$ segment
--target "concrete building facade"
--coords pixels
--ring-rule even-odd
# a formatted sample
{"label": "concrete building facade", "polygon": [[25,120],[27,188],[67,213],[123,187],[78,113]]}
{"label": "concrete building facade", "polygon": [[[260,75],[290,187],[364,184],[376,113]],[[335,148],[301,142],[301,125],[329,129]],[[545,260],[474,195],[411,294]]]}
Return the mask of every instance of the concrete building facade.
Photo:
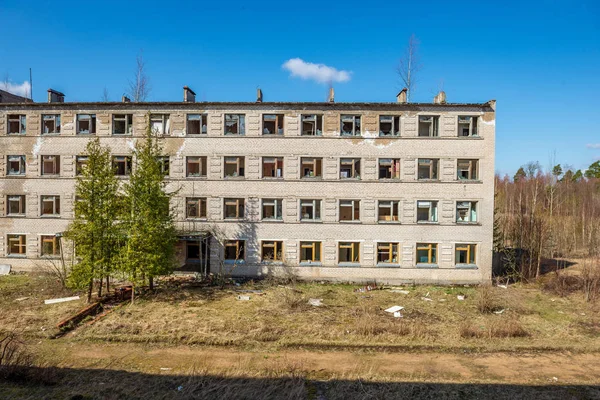
{"label": "concrete building facade", "polygon": [[157,131],[164,149],[166,177],[169,190],[178,190],[174,205],[181,234],[178,255],[180,269],[215,273],[223,268],[235,275],[258,276],[291,268],[300,277],[320,280],[434,283],[476,283],[491,279],[493,230],[495,102],[472,104],[447,104],[442,94],[432,103],[406,103],[403,91],[393,103],[321,103],[262,102],[261,92],[256,102],[238,103],[194,102],[194,92],[184,87],[184,102],[122,103],[64,103],[62,93],[49,92],[49,103],[0,104],[0,211],[0,262],[18,268],[30,268],[58,257],[62,246],[57,238],[73,218],[74,189],[78,167],[85,163],[85,147],[91,136],[98,136],[103,144],[111,148],[117,173],[125,181],[132,166],[131,155],[135,141],[143,136],[148,123]]}

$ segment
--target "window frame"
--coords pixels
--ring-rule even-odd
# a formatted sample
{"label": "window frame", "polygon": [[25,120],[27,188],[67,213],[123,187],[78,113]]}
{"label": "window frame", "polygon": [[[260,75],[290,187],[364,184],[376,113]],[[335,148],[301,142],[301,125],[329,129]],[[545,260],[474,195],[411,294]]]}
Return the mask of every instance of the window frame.
{"label": "window frame", "polygon": [[[340,136],[351,137],[358,137],[362,136],[362,115],[358,114],[340,114]],[[352,123],[352,131],[348,133],[344,133],[343,126],[344,128],[344,123]],[[356,132],[358,128],[358,135]]]}
{"label": "window frame", "polygon": [[[7,236],[7,244],[6,253],[7,257],[19,257],[23,258],[27,256],[27,234],[12,234],[8,233]],[[11,251],[13,239],[18,239],[18,243],[16,245],[19,250],[18,252],[14,253]]]}
{"label": "window frame", "polygon": [[[418,115],[417,124],[417,137],[439,137],[439,125],[440,115]],[[429,124],[428,135],[422,135],[421,132],[422,131],[421,127],[421,123],[425,123]],[[428,118],[431,121],[427,121]]]}
{"label": "window frame", "polygon": [[[300,199],[299,203],[300,205],[300,210],[299,214],[301,222],[322,222],[322,199]],[[303,207],[312,207],[312,211],[307,219],[302,212]]]}
{"label": "window frame", "polygon": [[[349,179],[354,180],[361,180],[361,172],[362,162],[361,158],[349,158],[343,157],[345,158],[340,158],[339,165],[339,180],[345,180]],[[344,165],[351,165],[350,170],[350,176],[344,177],[342,175],[342,170]]]}
{"label": "window frame", "polygon": [[[361,260],[360,259],[360,242],[356,241],[348,241],[350,242],[343,241],[339,241],[338,244],[338,265],[353,265],[360,264]],[[350,249],[350,256],[351,260],[346,260],[342,261],[342,249]]]}
{"label": "window frame", "polygon": [[[223,198],[223,220],[232,220],[237,221],[245,219],[245,208],[246,198]],[[228,207],[233,207],[231,206],[235,207],[235,216],[229,216],[227,211]]]}
{"label": "window frame", "polygon": [[[360,205],[361,201],[358,199],[340,199],[338,205],[338,212],[339,214],[338,221],[342,223],[354,223],[361,222],[360,215]],[[342,207],[351,207],[351,219],[342,219]]]}
{"label": "window frame", "polygon": [[[61,114],[42,114],[41,117],[41,135],[59,135],[61,132]],[[54,125],[53,131],[51,132],[45,132],[46,125],[45,121],[49,121],[52,120]]]}
{"label": "window frame", "polygon": [[[455,243],[455,255],[454,262],[456,266],[477,266],[477,244],[473,243]],[[466,257],[467,263],[462,263],[458,262],[459,251],[466,251]],[[470,261],[472,257],[473,262]]]}
{"label": "window frame", "polygon": [[[461,200],[456,202],[456,206],[455,211],[456,209],[455,222],[458,224],[478,224],[479,220],[478,215],[478,201],[465,200]],[[467,210],[468,220],[464,221],[459,218],[460,209]],[[471,220],[474,212],[475,220]],[[463,204],[467,202],[467,205]]]}
{"label": "window frame", "polygon": [[[41,155],[41,161],[40,176],[60,176],[60,155]],[[46,172],[46,166],[48,162],[52,166],[51,171],[55,172]]]}
{"label": "window frame", "polygon": [[[117,136],[126,136],[133,135],[133,113],[126,113],[124,114],[112,114],[112,135]],[[125,128],[123,133],[117,133],[115,127],[115,122],[121,122],[122,120],[125,124]]]}
{"label": "window frame", "polygon": [[[417,204],[416,221],[419,224],[435,224],[439,223],[439,219],[438,202],[437,200],[417,200]],[[427,220],[419,219],[419,210],[426,209],[428,210],[428,216]]]}
{"label": "window frame", "polygon": [[[377,265],[399,265],[400,263],[399,242],[376,242],[377,260]],[[387,254],[387,261],[380,261],[380,254],[384,254],[380,250],[386,250]]]}
{"label": "window frame", "polygon": [[158,156],[157,158],[158,164],[159,162],[160,169],[164,176],[166,178],[170,177],[170,156],[166,155],[162,155],[164,156]]}
{"label": "window frame", "polygon": [[[457,180],[462,181],[479,181],[479,159],[457,159]],[[467,171],[467,177],[462,177],[461,171]],[[465,166],[468,162],[468,167],[465,169],[461,167],[461,163]]]}
{"label": "window frame", "polygon": [[[7,114],[7,129],[6,134],[11,136],[26,135],[27,133],[27,114]],[[11,123],[16,123],[18,124],[19,128],[18,132],[11,132]]]}
{"label": "window frame", "polygon": [[[55,258],[60,256],[60,247],[59,238],[55,235],[40,235],[40,257],[51,258]],[[51,243],[52,249],[49,254],[45,252],[45,243]]]}
{"label": "window frame", "polygon": [[[383,115],[379,115],[378,121],[378,125],[379,137],[401,137],[401,116],[399,115],[381,114]],[[381,128],[382,123],[391,123],[391,134],[385,134]],[[385,122],[381,120],[385,118],[386,119],[391,118],[391,122]]]}
{"label": "window frame", "polygon": [[[151,131],[153,134],[166,136],[170,135],[170,114],[158,113],[154,113],[149,115],[149,124]],[[155,122],[160,122],[160,129],[154,129],[153,127]]]}
{"label": "window frame", "polygon": [[[208,161],[207,156],[186,156],[185,160],[186,164],[185,163],[186,168],[185,175],[186,178],[207,178]],[[197,165],[198,167],[198,174],[192,174],[190,171],[190,166]]]}
{"label": "window frame", "polygon": [[[235,239],[229,239],[231,240],[226,240],[224,244],[223,259],[225,263],[237,263],[244,262],[246,254],[245,249],[246,251],[246,245],[245,240]],[[236,256],[235,258],[227,258],[227,247],[231,247],[235,248],[235,252]]]}
{"label": "window frame", "polygon": [[[378,200],[377,209],[377,219],[378,223],[400,223],[400,200]],[[390,216],[389,214],[390,219],[382,219],[381,211],[381,207],[390,209]],[[389,203],[389,205],[383,204],[381,203]],[[395,209],[396,213],[394,216],[394,210]]]}
{"label": "window frame", "polygon": [[[245,156],[223,156],[223,173],[225,179],[245,179]],[[227,164],[235,164],[230,160],[235,158],[236,172],[232,175],[227,175]]]}
{"label": "window frame", "polygon": [[[440,160],[439,158],[417,158],[417,180],[428,181],[435,181],[439,180],[439,176]],[[425,178],[421,178],[420,171],[421,165],[426,163],[428,161],[429,163],[429,177]]]}
{"label": "window frame", "polygon": [[[20,217],[25,216],[27,211],[26,204],[27,200],[26,199],[26,195],[16,194],[18,195],[12,195],[8,194],[6,197],[6,206],[5,215],[12,217]],[[18,206],[19,212],[15,213],[11,212],[11,203],[17,201],[18,201]]]}
{"label": "window frame", "polygon": [[[60,217],[61,213],[60,195],[40,195],[40,217]],[[51,201],[52,205],[52,213],[44,213],[44,204]]]}
{"label": "window frame", "polygon": [[[315,264],[320,265],[322,261],[322,241],[300,241],[300,248],[299,261],[300,265]],[[304,249],[311,249],[312,255],[311,259],[304,259],[303,255]]]}
{"label": "window frame", "polygon": [[[430,265],[437,265],[438,259],[437,255],[438,251],[438,243],[433,243],[417,242],[416,245],[416,264],[417,266],[421,265],[425,266]],[[419,250],[424,251],[428,251],[428,262],[419,262]]]}
{"label": "window frame", "polygon": [[[122,177],[130,176],[132,171],[132,156],[125,156],[113,155],[111,160],[115,176]],[[123,161],[125,164],[124,174],[118,174],[118,164],[122,163]]]}
{"label": "window frame", "polygon": [[[76,114],[76,135],[92,135],[96,134],[97,123],[96,114],[78,114],[80,113]],[[89,117],[89,122],[88,120],[89,127],[88,131],[82,131],[80,126],[81,120],[86,120],[81,117]]]}
{"label": "window frame", "polygon": [[[401,158],[378,158],[378,180],[401,180]],[[382,177],[382,170],[386,171],[385,175],[391,175],[389,176]],[[387,163],[390,163],[388,168]]]}
{"label": "window frame", "polygon": [[[208,201],[207,197],[186,197],[185,210],[185,219],[196,219],[207,220],[207,205]],[[190,215],[190,205],[196,207],[197,215]]]}
{"label": "window frame", "polygon": [[[300,179],[323,179],[323,157],[300,157]],[[309,166],[312,165],[313,175],[308,175],[304,174],[305,166]],[[316,174],[319,172],[319,175]]]}
{"label": "window frame", "polygon": [[[262,179],[284,179],[284,157],[275,156],[271,157],[269,156],[267,157],[262,157],[262,167],[261,169]],[[273,171],[275,174],[275,176],[265,176],[265,164],[274,164]],[[280,170],[279,176],[277,176],[277,171]]]}
{"label": "window frame", "polygon": [[[261,221],[283,221],[283,198],[265,198],[261,200]],[[274,217],[265,217],[265,207],[273,207],[273,213]]]}
{"label": "window frame", "polygon": [[[301,136],[323,136],[323,114],[301,114],[300,120],[301,128],[300,126],[301,132]],[[304,130],[304,122],[309,123],[314,123],[314,127],[310,130],[315,133],[305,134],[305,132],[309,132],[308,130]]]}
{"label": "window frame", "polygon": [[87,155],[77,155],[75,158],[75,175],[78,176],[82,174],[83,172],[83,168],[86,167],[89,162],[89,156]]}
{"label": "window frame", "polygon": [[[467,137],[476,138],[480,137],[479,134],[479,116],[471,115],[457,115],[457,137]],[[468,130],[467,135],[463,134],[465,128],[464,125],[468,125],[467,130]],[[468,118],[468,122],[464,121]]]}
{"label": "window frame", "polygon": [[[261,262],[266,263],[282,263],[284,260],[284,252],[283,247],[284,249],[283,241],[279,240],[261,240]],[[265,248],[269,249],[273,248],[273,258],[269,259],[265,259]]]}
{"label": "window frame", "polygon": [[[7,155],[7,167],[6,172],[7,176],[25,176],[26,174],[26,155]],[[18,156],[19,170],[19,171],[15,173],[11,171],[11,163],[18,162],[14,160],[11,160],[11,158],[16,159]]]}
{"label": "window frame", "polygon": [[[266,113],[261,115],[261,129],[262,135],[267,136],[284,136],[285,132],[285,114],[274,114]],[[268,129],[265,126],[265,122],[271,122],[271,120],[266,121],[266,117],[270,118],[274,118],[276,132],[264,132]]]}
{"label": "window frame", "polygon": [[[224,114],[224,132],[223,130],[225,136],[245,136],[245,114]],[[228,121],[237,120],[237,133],[229,133],[227,127]],[[234,126],[231,123],[230,126]]]}
{"label": "window frame", "polygon": [[[193,114],[195,113],[187,113],[186,116],[186,136],[196,136],[207,135],[208,127],[208,113]],[[190,133],[190,121],[196,121],[196,116],[198,117],[197,121],[199,121],[198,125],[199,125],[198,133]],[[190,117],[195,117],[191,120]]]}

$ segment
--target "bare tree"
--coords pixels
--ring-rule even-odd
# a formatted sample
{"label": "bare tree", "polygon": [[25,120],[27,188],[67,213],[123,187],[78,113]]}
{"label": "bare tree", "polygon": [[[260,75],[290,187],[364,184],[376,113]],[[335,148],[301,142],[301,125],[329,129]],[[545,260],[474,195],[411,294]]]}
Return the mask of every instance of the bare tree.
{"label": "bare tree", "polygon": [[419,57],[418,53],[419,41],[413,33],[408,41],[408,45],[404,53],[399,62],[397,69],[397,71],[404,85],[407,89],[407,101],[410,101],[412,93],[416,85],[416,76],[422,66],[419,61]]}
{"label": "bare tree", "polygon": [[103,92],[101,97],[101,101],[104,102],[108,102],[110,101],[108,89],[105,87],[104,86]]}
{"label": "bare tree", "polygon": [[143,53],[141,50],[136,59],[136,69],[134,79],[129,81],[129,87],[128,94],[132,101],[137,102],[141,102],[146,101],[148,97],[151,90],[148,77],[145,71],[145,62],[143,58]]}

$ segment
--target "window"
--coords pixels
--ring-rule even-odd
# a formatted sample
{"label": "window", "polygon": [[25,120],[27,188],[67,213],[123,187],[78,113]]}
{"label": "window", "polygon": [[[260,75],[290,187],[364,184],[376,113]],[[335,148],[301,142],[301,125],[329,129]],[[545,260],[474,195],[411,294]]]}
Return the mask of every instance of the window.
{"label": "window", "polygon": [[170,172],[170,157],[168,156],[159,156],[157,158],[160,168],[161,171],[164,176],[169,176]]}
{"label": "window", "polygon": [[395,222],[399,221],[399,201],[379,201],[378,206],[378,222]]}
{"label": "window", "polygon": [[261,246],[261,257],[263,262],[276,262],[283,261],[283,241],[262,241]]}
{"label": "window", "polygon": [[7,235],[8,247],[8,256],[26,256],[26,235],[22,234],[10,234]]}
{"label": "window", "polygon": [[477,223],[477,202],[471,201],[457,201],[456,216],[456,223]]}
{"label": "window", "polygon": [[54,155],[47,155],[42,157],[42,162],[41,175],[60,175],[60,156]]}
{"label": "window", "polygon": [[340,161],[340,179],[360,179],[360,158],[342,158]]}
{"label": "window", "polygon": [[154,134],[167,135],[170,133],[170,114],[150,114],[150,124],[151,130]]}
{"label": "window", "polygon": [[7,195],[7,207],[6,214],[9,216],[26,215],[26,195]]}
{"label": "window", "polygon": [[302,157],[301,160],[301,170],[302,178],[317,178],[315,177],[322,178],[322,158],[306,158]]}
{"label": "window", "polygon": [[300,221],[316,221],[321,219],[321,215],[320,211],[321,207],[321,200],[311,199],[304,199],[300,201]]}
{"label": "window", "polygon": [[225,178],[232,177],[244,177],[245,170],[244,166],[245,166],[245,157],[224,157],[224,170]]}
{"label": "window", "polygon": [[387,264],[394,264],[399,262],[398,255],[398,243],[377,243],[377,262]]}
{"label": "window", "polygon": [[418,179],[427,179],[434,180],[438,179],[438,167],[439,159],[418,159]]}
{"label": "window", "polygon": [[262,220],[283,220],[282,209],[282,205],[283,199],[262,199]]}
{"label": "window", "polygon": [[339,209],[339,215],[340,213],[339,220],[342,221],[360,221],[360,200],[340,200]]}
{"label": "window", "polygon": [[400,159],[379,159],[379,179],[400,179]]}
{"label": "window", "polygon": [[187,126],[186,131],[187,135],[192,135],[207,134],[207,118],[208,118],[207,114],[188,114],[186,124]]}
{"label": "window", "polygon": [[455,264],[467,264],[476,265],[476,244],[456,244],[455,249]]}
{"label": "window", "polygon": [[225,135],[245,135],[245,114],[225,114]]}
{"label": "window", "polygon": [[359,248],[360,242],[339,242],[339,263],[359,263]]}
{"label": "window", "polygon": [[457,178],[460,180],[478,180],[478,160],[459,159],[457,162]]}
{"label": "window", "polygon": [[301,118],[302,123],[301,132],[301,136],[321,136],[323,128],[323,119],[322,115],[309,114],[307,115],[302,115]]}
{"label": "window", "polygon": [[76,119],[76,134],[96,134],[96,114],[77,114]]}
{"label": "window", "polygon": [[8,165],[7,174],[10,175],[25,175],[26,169],[26,155],[8,155],[7,158]]}
{"label": "window", "polygon": [[321,242],[308,242],[302,241],[304,242],[300,242],[300,262],[304,263],[321,262]]}
{"label": "window", "polygon": [[379,117],[379,137],[394,136],[400,136],[400,116],[389,116],[383,115]]}
{"label": "window", "polygon": [[207,198],[199,198],[193,197],[195,198],[186,198],[186,218],[207,218]]}
{"label": "window", "polygon": [[437,244],[427,243],[417,243],[417,264],[437,264]]}
{"label": "window", "polygon": [[60,118],[61,118],[59,114],[53,114],[51,115],[42,115],[42,134],[59,134],[61,126],[60,122]]}
{"label": "window", "polygon": [[262,118],[263,128],[263,135],[284,135],[284,114],[264,114]]}
{"label": "window", "polygon": [[224,256],[225,261],[239,261],[245,259],[245,240],[227,240],[225,243]]}
{"label": "window", "polygon": [[56,256],[60,255],[59,239],[54,235],[42,235],[41,238],[41,256]]}
{"label": "window", "polygon": [[132,134],[133,130],[133,114],[114,114],[113,117],[113,135],[128,135]]}
{"label": "window", "polygon": [[478,117],[474,116],[458,116],[458,137],[474,137],[478,136]]}
{"label": "window", "polygon": [[341,127],[340,131],[342,136],[361,136],[361,115],[341,115]]}
{"label": "window", "polygon": [[115,171],[115,175],[120,176],[128,176],[131,172],[132,160],[131,156],[113,156],[112,159],[113,168]]}
{"label": "window", "polygon": [[12,114],[14,115],[8,115],[8,129],[7,134],[12,135],[26,134],[26,115],[18,115]]}
{"label": "window", "polygon": [[51,216],[60,216],[60,196],[50,195],[41,196],[41,215],[44,216],[46,215]]}
{"label": "window", "polygon": [[245,200],[242,198],[225,198],[224,201],[224,219],[240,219],[244,218],[244,206]]}
{"label": "window", "polygon": [[438,214],[437,210],[438,202],[436,201],[417,201],[417,222],[438,222]]}
{"label": "window", "polygon": [[438,133],[439,117],[437,116],[419,116],[418,131],[418,136],[423,137],[437,137]]}
{"label": "window", "polygon": [[263,157],[262,161],[263,165],[263,178],[283,178],[283,169],[284,157]]}
{"label": "window", "polygon": [[186,177],[207,177],[207,156],[187,156],[186,159]]}
{"label": "window", "polygon": [[89,161],[89,157],[87,156],[76,156],[76,175],[80,175],[83,173],[83,169],[86,168]]}

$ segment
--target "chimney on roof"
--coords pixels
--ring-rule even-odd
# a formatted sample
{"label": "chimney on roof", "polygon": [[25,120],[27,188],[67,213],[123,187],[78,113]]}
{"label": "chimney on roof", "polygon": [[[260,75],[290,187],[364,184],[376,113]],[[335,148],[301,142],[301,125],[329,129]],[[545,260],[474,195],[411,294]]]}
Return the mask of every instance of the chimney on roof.
{"label": "chimney on roof", "polygon": [[130,98],[125,95],[122,96],[122,101],[123,103],[127,103],[131,102]]}
{"label": "chimney on roof", "polygon": [[56,91],[52,89],[48,89],[48,103],[63,103],[64,101],[64,94],[60,92]]}
{"label": "chimney on roof", "polygon": [[183,89],[184,90],[183,97],[183,102],[187,102],[194,103],[195,101],[195,92],[187,86],[184,86]]}
{"label": "chimney on roof", "polygon": [[444,91],[440,91],[434,98],[433,103],[436,104],[446,104],[446,95]]}
{"label": "chimney on roof", "polygon": [[333,103],[334,103],[334,88],[332,87],[329,88],[328,102]]}
{"label": "chimney on roof", "polygon": [[256,102],[258,103],[262,103],[263,99],[263,94],[261,89],[259,88],[257,88],[257,97]]}
{"label": "chimney on roof", "polygon": [[407,89],[405,86],[397,95],[397,102],[402,104],[406,104],[407,102]]}

